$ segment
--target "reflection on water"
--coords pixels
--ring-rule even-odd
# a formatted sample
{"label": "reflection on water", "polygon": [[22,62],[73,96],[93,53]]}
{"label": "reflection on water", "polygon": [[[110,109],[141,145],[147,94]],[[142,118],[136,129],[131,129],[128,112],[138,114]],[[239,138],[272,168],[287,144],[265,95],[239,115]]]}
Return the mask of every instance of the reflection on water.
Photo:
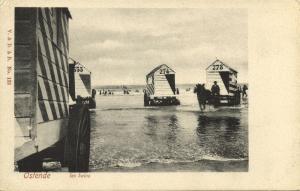
{"label": "reflection on water", "polygon": [[[90,166],[91,170],[104,171],[125,171],[129,169],[141,169],[137,171],[159,170],[168,164],[171,170],[197,169],[200,171],[206,168],[207,164],[199,163],[197,161],[211,161],[220,162],[224,167],[224,161],[248,160],[248,114],[247,107],[233,108],[222,108],[202,113],[198,111],[197,103],[191,103],[177,107],[149,108],[143,108],[142,97],[129,96],[116,98],[114,97],[102,98],[97,101],[97,106],[102,108],[92,111],[91,116],[92,127],[91,134],[91,157]],[[218,171],[218,167],[215,167],[209,171]],[[192,164],[192,167],[187,167],[187,164]]]}
{"label": "reflection on water", "polygon": [[169,128],[168,139],[167,137],[168,141],[168,146],[170,146],[174,145],[175,142],[177,137],[178,131],[178,120],[176,115],[171,115],[169,119],[169,125],[168,123]]}
{"label": "reflection on water", "polygon": [[[236,117],[211,117],[200,115],[198,118],[197,135],[199,139],[199,145],[203,148],[205,148],[207,153],[211,153],[215,155],[220,156],[227,158],[243,158],[247,156],[245,152],[239,148],[236,148],[247,138],[244,131],[239,129],[240,127],[240,119]],[[208,147],[205,145],[209,145]]]}

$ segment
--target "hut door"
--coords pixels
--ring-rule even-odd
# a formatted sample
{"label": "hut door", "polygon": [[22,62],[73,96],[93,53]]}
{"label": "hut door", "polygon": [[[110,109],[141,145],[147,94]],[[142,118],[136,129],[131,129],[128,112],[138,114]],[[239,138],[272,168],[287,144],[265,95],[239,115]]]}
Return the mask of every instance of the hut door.
{"label": "hut door", "polygon": [[175,74],[165,74],[167,80],[174,94],[175,94]]}
{"label": "hut door", "polygon": [[227,91],[228,93],[229,91],[229,79],[230,81],[229,76],[229,72],[219,72],[225,87]]}

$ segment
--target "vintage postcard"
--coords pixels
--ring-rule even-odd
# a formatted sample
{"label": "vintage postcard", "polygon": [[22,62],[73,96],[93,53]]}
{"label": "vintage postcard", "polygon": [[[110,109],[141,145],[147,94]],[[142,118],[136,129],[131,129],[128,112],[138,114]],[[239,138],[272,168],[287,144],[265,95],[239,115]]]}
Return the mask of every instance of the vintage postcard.
{"label": "vintage postcard", "polygon": [[36,1],[2,1],[0,2],[1,26],[1,106],[3,110],[1,118],[0,141],[1,157],[0,190],[85,190],[209,190],[300,189],[300,153],[299,82],[299,14],[300,2],[296,1],[167,1],[124,1],[120,2],[98,1],[54,1],[50,2]]}

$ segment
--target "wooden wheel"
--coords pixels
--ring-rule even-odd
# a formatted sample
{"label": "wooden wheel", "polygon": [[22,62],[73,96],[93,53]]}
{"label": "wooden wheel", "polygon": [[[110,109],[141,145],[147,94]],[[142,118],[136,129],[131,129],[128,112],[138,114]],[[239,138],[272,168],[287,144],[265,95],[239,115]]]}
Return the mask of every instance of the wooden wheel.
{"label": "wooden wheel", "polygon": [[33,155],[31,156],[30,156],[17,162],[18,167],[18,171],[21,172],[39,172],[43,171],[42,164],[42,160],[39,155]]}
{"label": "wooden wheel", "polygon": [[89,165],[90,143],[90,116],[89,111],[87,106],[79,104],[74,107],[70,112],[69,124],[67,137],[66,142],[68,153],[67,161],[69,168],[69,172],[87,172],[89,169]]}

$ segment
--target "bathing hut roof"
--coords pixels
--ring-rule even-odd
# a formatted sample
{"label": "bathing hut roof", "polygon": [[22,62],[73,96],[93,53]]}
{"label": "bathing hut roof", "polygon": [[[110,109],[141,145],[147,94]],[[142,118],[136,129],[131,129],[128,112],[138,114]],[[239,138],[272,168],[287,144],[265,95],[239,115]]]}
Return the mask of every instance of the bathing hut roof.
{"label": "bathing hut roof", "polygon": [[66,14],[68,17],[69,18],[73,19],[72,18],[71,14],[68,8],[62,8],[62,9]]}
{"label": "bathing hut roof", "polygon": [[164,66],[171,70],[171,71],[175,73],[175,71],[171,69],[168,65],[164,64],[162,64],[160,65],[155,68],[150,72],[146,75],[146,79],[147,78],[151,75],[155,73],[157,71],[162,67]]}
{"label": "bathing hut roof", "polygon": [[237,71],[223,62],[221,60],[217,59],[205,69],[208,70],[209,67],[214,64],[218,62],[224,65],[225,66],[230,70],[236,73],[239,73]]}
{"label": "bathing hut roof", "polygon": [[87,72],[91,74],[91,71],[84,66],[84,65],[70,57],[68,59],[69,64],[73,64],[78,66],[78,65],[83,67]]}
{"label": "bathing hut roof", "polygon": [[78,62],[77,61],[75,65],[77,65],[81,66],[89,73],[91,73],[91,71],[90,71],[82,64]]}

